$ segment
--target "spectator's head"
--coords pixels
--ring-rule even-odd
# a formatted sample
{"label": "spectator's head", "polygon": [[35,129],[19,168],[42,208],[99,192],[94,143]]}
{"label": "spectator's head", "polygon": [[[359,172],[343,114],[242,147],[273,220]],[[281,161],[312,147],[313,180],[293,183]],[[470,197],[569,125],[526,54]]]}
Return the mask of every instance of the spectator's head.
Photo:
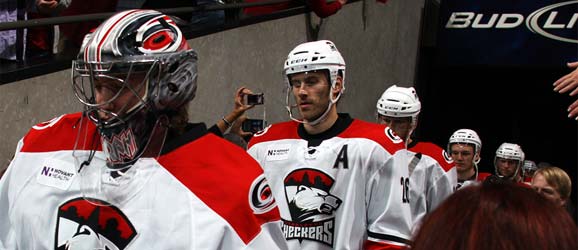
{"label": "spectator's head", "polygon": [[[309,42],[298,45],[290,52],[284,66],[284,73],[288,89],[286,103],[291,119],[300,122],[315,125],[325,120],[330,113],[336,113],[336,104],[343,93],[345,89],[345,61],[332,41],[324,40],[320,41]],[[293,112],[293,108],[298,108],[301,117],[296,117]]]}
{"label": "spectator's head", "polygon": [[565,171],[557,167],[551,166],[540,168],[534,173],[531,185],[534,190],[548,199],[552,201],[559,206],[563,206],[567,203],[571,193],[572,184],[570,178]]}
{"label": "spectator's head", "polygon": [[528,188],[518,186],[510,182],[498,182],[494,184],[485,183],[480,185],[468,186],[457,191],[426,217],[419,231],[414,239],[412,250],[420,250],[425,249],[432,250],[441,249],[448,250],[461,249],[476,250],[499,249],[514,249],[535,250],[552,249],[563,250],[578,249],[576,226],[569,215],[563,208],[556,206]]}
{"label": "spectator's head", "polygon": [[417,124],[419,112],[421,111],[421,103],[415,90],[413,87],[398,87],[394,85],[385,90],[385,91],[377,102],[376,106],[377,110],[377,119],[380,124],[385,124],[391,128],[395,133],[403,139],[406,140],[410,137]]}
{"label": "spectator's head", "polygon": [[494,162],[495,170],[495,174],[500,177],[514,181],[519,181],[525,157],[524,153],[519,145],[511,143],[502,143],[496,151]]}
{"label": "spectator's head", "polygon": [[96,124],[101,134],[104,150],[108,153],[109,165],[117,168],[129,165],[142,155],[148,153],[147,145],[154,144],[150,139],[166,135],[154,129],[165,126],[177,130],[186,124],[187,118],[186,106],[195,97],[197,73],[197,55],[189,46],[181,31],[169,17],[159,12],[151,10],[130,10],[116,14],[105,21],[93,32],[86,36],[77,58],[73,64],[73,88],[77,97],[86,107],[87,116]]}
{"label": "spectator's head", "polygon": [[458,174],[471,172],[472,170],[477,171],[476,167],[480,160],[480,153],[482,145],[481,139],[475,131],[470,129],[459,129],[450,136],[447,148],[448,153],[450,154],[454,161]]}

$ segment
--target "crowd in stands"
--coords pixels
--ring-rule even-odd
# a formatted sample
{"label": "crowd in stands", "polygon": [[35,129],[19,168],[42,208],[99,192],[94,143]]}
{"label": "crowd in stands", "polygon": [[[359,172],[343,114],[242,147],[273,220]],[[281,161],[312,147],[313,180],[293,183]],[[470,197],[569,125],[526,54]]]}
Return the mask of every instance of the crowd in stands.
{"label": "crowd in stands", "polygon": [[[28,20],[61,16],[73,16],[85,14],[104,13],[110,13],[132,9],[161,9],[215,5],[222,5],[228,3],[249,2],[260,2],[263,0],[232,1],[214,0],[166,0],[162,1],[150,0],[113,0],[91,1],[55,0],[28,0],[24,1],[9,0],[0,2],[0,22],[13,22],[21,20]],[[99,25],[102,21],[85,21],[83,22],[62,24],[55,26],[48,26],[34,27],[25,29],[0,31],[0,62],[31,60],[37,58],[49,58],[54,54],[63,55],[67,58],[73,57],[82,44],[84,36]],[[306,5],[318,16],[324,18],[335,14],[348,0],[327,1],[323,0],[306,0],[304,1],[289,1],[280,4],[257,7],[249,7],[239,11],[246,17],[269,14],[291,8]],[[225,22],[225,10],[201,10],[195,12],[175,14],[175,20],[179,25],[194,28],[220,25]]]}

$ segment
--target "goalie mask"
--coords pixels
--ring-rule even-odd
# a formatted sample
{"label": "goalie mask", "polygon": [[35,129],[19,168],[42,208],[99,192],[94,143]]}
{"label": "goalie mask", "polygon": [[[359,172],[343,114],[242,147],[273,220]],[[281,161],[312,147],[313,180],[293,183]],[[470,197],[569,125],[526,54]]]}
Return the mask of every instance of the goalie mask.
{"label": "goalie mask", "polygon": [[160,135],[156,128],[169,126],[165,124],[159,124],[160,118],[173,115],[195,97],[197,70],[197,55],[188,45],[184,36],[173,20],[159,12],[151,10],[128,10],[114,15],[104,22],[93,32],[86,36],[77,58],[73,63],[73,87],[75,95],[84,104],[87,117],[97,126],[102,142],[103,150],[107,155],[108,166],[115,169],[126,167],[133,163],[145,152],[153,134]]}

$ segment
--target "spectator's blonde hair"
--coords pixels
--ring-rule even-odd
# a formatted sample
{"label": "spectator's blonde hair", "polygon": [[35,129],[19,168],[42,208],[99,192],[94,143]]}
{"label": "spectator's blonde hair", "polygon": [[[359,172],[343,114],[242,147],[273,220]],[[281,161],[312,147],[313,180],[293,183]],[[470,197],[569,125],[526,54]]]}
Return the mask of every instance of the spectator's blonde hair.
{"label": "spectator's blonde hair", "polygon": [[541,174],[545,179],[548,184],[556,189],[556,190],[560,195],[563,200],[567,200],[570,196],[572,187],[571,179],[565,171],[560,168],[553,166],[543,167],[538,169],[534,174],[534,179],[537,174]]}

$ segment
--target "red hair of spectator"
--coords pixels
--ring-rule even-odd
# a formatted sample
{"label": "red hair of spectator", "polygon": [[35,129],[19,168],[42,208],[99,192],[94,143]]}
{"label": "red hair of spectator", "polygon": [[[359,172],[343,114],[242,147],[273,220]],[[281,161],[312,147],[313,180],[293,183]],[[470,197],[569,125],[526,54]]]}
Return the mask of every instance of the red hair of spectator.
{"label": "red hair of spectator", "polygon": [[484,184],[466,187],[457,191],[429,215],[425,219],[420,229],[414,239],[412,250],[434,250],[439,249],[450,250],[457,249],[480,250],[507,249],[541,250],[545,249],[572,250],[578,249],[578,231],[572,219],[565,210],[548,201],[532,190],[509,183],[484,183]]}

